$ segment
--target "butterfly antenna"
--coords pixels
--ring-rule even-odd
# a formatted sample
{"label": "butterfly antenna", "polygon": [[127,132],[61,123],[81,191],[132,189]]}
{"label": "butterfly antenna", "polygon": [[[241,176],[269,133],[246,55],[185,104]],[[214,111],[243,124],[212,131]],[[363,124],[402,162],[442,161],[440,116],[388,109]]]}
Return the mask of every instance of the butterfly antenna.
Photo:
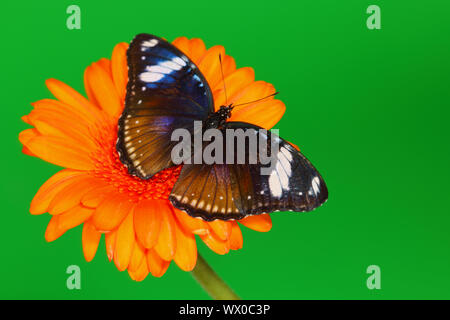
{"label": "butterfly antenna", "polygon": [[219,55],[219,59],[221,70],[222,79],[224,88],[225,95],[226,101],[226,103],[225,105],[229,104],[227,102],[228,101],[227,98],[227,94],[226,85],[225,83],[223,70],[222,59],[220,52]]}
{"label": "butterfly antenna", "polygon": [[275,92],[275,93],[269,95],[265,97],[252,101],[239,104],[233,106],[233,107],[249,104],[261,101],[262,100],[263,100],[276,95],[280,93],[279,92]]}

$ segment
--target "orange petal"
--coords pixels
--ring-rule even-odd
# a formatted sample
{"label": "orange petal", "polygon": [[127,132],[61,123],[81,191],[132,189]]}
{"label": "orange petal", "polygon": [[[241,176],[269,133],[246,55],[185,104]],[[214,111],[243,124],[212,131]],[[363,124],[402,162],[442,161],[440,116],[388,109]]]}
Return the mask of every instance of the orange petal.
{"label": "orange petal", "polygon": [[124,271],[129,265],[135,241],[135,236],[133,224],[133,214],[131,211],[121,224],[117,230],[117,235],[114,254],[114,261],[119,271]]}
{"label": "orange petal", "polygon": [[[219,80],[215,83],[214,87],[212,86],[211,85],[211,90],[215,93],[215,97],[218,93],[218,92],[223,91],[222,93],[225,94],[225,88],[223,79],[226,79],[226,77],[230,75],[234,72],[236,71],[236,64],[234,58],[230,56],[226,55],[224,56],[226,57],[222,56],[222,58],[223,78],[222,79],[222,74]],[[225,101],[226,104],[226,102],[230,103],[230,101]],[[228,91],[228,87],[227,90],[227,94],[229,94]]]}
{"label": "orange petal", "polygon": [[243,238],[242,233],[239,226],[237,222],[234,221],[230,223],[232,226],[231,237],[229,238],[230,248],[230,249],[235,250],[241,249],[243,245]]}
{"label": "orange petal", "polygon": [[94,163],[82,148],[69,143],[66,139],[58,137],[49,137],[37,136],[26,143],[26,147],[34,154],[46,161],[63,167],[80,170],[94,170]]}
{"label": "orange petal", "polygon": [[255,125],[259,126],[268,130],[274,126],[282,117],[286,109],[285,105],[281,100],[274,100],[265,101],[250,105],[238,111],[233,113],[229,121],[236,121],[249,122]]}
{"label": "orange petal", "polygon": [[[82,112],[72,106],[58,100],[52,99],[42,99],[32,103],[31,104],[33,107],[32,113],[50,113],[55,114],[61,116],[68,116],[72,119],[76,119],[79,123],[75,124],[78,125],[87,126],[91,124],[90,120],[96,119],[100,115],[100,111],[97,107],[91,110],[95,116],[90,115],[86,115],[86,112]],[[29,116],[26,120],[30,121]]]}
{"label": "orange petal", "polygon": [[177,240],[176,248],[176,252],[174,256],[174,261],[182,270],[187,271],[191,271],[195,267],[197,259],[197,249],[195,237],[193,234],[185,232],[178,223],[175,228],[176,234],[176,242]]}
{"label": "orange petal", "polygon": [[123,194],[116,193],[104,198],[104,199],[97,208],[92,218],[92,222],[99,231],[110,231],[116,228],[125,218],[129,214],[133,207],[135,203],[130,202],[127,196]]}
{"label": "orange petal", "polygon": [[[233,110],[233,112],[238,111],[251,105],[250,104],[246,105],[238,106],[239,104],[251,102],[268,96],[275,93],[275,89],[273,85],[264,81],[255,81],[240,91],[235,94],[231,102],[237,106]],[[272,97],[267,99],[274,99]],[[268,101],[264,100],[262,101]]]}
{"label": "orange petal", "polygon": [[22,121],[28,124],[30,124],[30,121],[28,115],[25,115],[21,117]]}
{"label": "orange petal", "polygon": [[48,224],[45,234],[45,237],[46,241],[51,242],[57,239],[61,236],[67,231],[64,229],[59,228],[59,217],[57,216],[53,216],[55,217],[52,217]]}
{"label": "orange petal", "polygon": [[199,218],[194,218],[188,215],[187,213],[172,206],[172,211],[174,212],[175,216],[182,227],[187,233],[191,233],[201,235],[205,235],[209,233],[209,227],[207,223]]}
{"label": "orange petal", "polygon": [[60,215],[59,221],[58,223],[60,228],[67,230],[75,227],[81,224],[90,218],[94,212],[94,209],[84,207],[80,205],[78,205]]}
{"label": "orange petal", "polygon": [[38,131],[34,128],[30,128],[22,131],[19,133],[19,141],[24,145],[25,145],[31,140],[36,137],[40,135]]}
{"label": "orange petal", "polygon": [[76,183],[72,183],[64,188],[55,195],[48,208],[49,213],[53,215],[57,215],[62,213],[72,208],[81,203],[81,199],[87,192],[95,187],[95,183],[97,179],[89,176],[82,179],[78,179]]}
{"label": "orange petal", "polygon": [[97,100],[94,93],[92,88],[89,82],[88,74],[90,71],[90,66],[89,66],[85,68],[85,69],[83,77],[86,94],[90,102],[94,105],[98,106],[98,108],[101,108],[100,104]]}
{"label": "orange petal", "polygon": [[217,45],[210,48],[204,56],[198,66],[207,80],[211,88],[214,88],[218,83],[222,81],[222,76],[220,67],[219,54],[223,58],[225,55],[225,50],[223,46]]}
{"label": "orange petal", "polygon": [[213,221],[208,223],[211,228],[217,237],[222,240],[227,240],[231,234],[231,229],[232,231],[231,225],[228,221],[216,220]]}
{"label": "orange petal", "polygon": [[151,248],[157,243],[158,237],[161,227],[161,215],[159,212],[160,205],[158,200],[144,200],[139,202],[136,206],[134,210],[134,220],[136,235],[140,243],[146,248]]}
{"label": "orange petal", "polygon": [[238,221],[238,222],[247,227],[256,231],[263,232],[267,232],[271,230],[272,226],[272,222],[269,214],[260,214],[262,215],[258,215],[250,216]]}
{"label": "orange petal", "polygon": [[176,227],[174,218],[170,209],[168,205],[162,205],[159,213],[161,217],[161,226],[157,242],[154,249],[162,259],[168,261],[172,260],[176,250],[176,240],[175,231]]}
{"label": "orange petal", "polygon": [[126,52],[128,48],[128,44],[124,42],[115,45],[112,55],[111,64],[112,74],[115,86],[117,91],[119,95],[120,101],[124,101],[126,93],[126,87],[128,79],[128,73]]}
{"label": "orange petal", "polygon": [[87,85],[90,89],[89,92],[91,92],[103,110],[104,110],[110,115],[114,117],[118,116],[122,109],[122,104],[111,77],[102,67],[99,63],[94,63],[86,68],[86,77]]}
{"label": "orange petal", "polygon": [[[226,77],[235,71],[236,71],[236,65],[235,60],[233,57],[226,55],[225,56],[223,60],[223,67],[224,77]],[[215,86],[217,87],[223,86],[223,84],[224,83],[220,82]]]}
{"label": "orange petal", "polygon": [[93,208],[97,208],[104,199],[106,197],[114,193],[115,195],[116,191],[111,185],[107,185],[103,184],[100,180],[96,184],[95,188],[89,191],[82,197],[81,202],[84,206],[90,207]]}
{"label": "orange petal", "polygon": [[[249,67],[245,67],[237,70],[229,75],[225,79],[225,83],[227,91],[228,102],[233,101],[234,98],[239,95],[242,90],[243,90],[254,81],[254,70]],[[226,98],[225,91],[223,90],[223,86],[221,83],[213,92],[216,110],[220,108],[221,105],[225,105],[227,103]]]}
{"label": "orange petal", "polygon": [[94,123],[99,119],[101,119],[100,110],[92,104],[89,110],[89,114],[86,110],[81,111],[78,109],[72,106],[57,100],[51,99],[42,99],[31,104],[34,108],[34,111],[39,112],[43,111],[46,112],[50,112],[58,114],[69,115],[70,117],[78,119],[78,125],[83,126],[87,126]]}
{"label": "orange petal", "polygon": [[132,280],[137,281],[143,281],[147,276],[149,272],[147,265],[146,259],[143,259],[142,262],[136,271],[127,270]]}
{"label": "orange petal", "polygon": [[95,142],[90,135],[87,126],[81,118],[67,112],[65,112],[43,109],[35,109],[29,114],[28,118],[31,125],[33,125],[40,134],[45,135],[61,137],[66,139],[72,143],[89,152],[95,150],[97,146]]}
{"label": "orange petal", "polygon": [[168,268],[170,264],[170,261],[166,261],[161,258],[155,251],[155,250],[150,249],[147,253],[146,258],[147,256],[147,266],[151,274],[156,277],[161,277],[165,273]]}
{"label": "orange petal", "polygon": [[172,44],[189,57],[190,57],[189,42],[189,40],[185,37],[177,37],[172,43]]}
{"label": "orange petal", "polygon": [[105,58],[101,58],[96,62],[108,75],[112,80],[112,78],[111,61],[109,59]]}
{"label": "orange petal", "polygon": [[84,179],[88,176],[84,172],[76,171],[69,169],[65,169],[55,174],[42,185],[34,197],[31,203],[30,208],[30,213],[34,215],[42,214],[48,211],[48,208],[51,202],[58,193],[67,186],[75,184],[79,181]]}
{"label": "orange petal", "polygon": [[117,233],[116,231],[112,231],[105,234],[105,244],[107,256],[110,262],[112,260],[114,256],[115,245],[116,243]]}
{"label": "orange petal", "polygon": [[30,151],[27,147],[23,146],[25,147],[22,147],[22,153],[23,153],[30,156],[36,157],[36,155]]}
{"label": "orange petal", "polygon": [[95,256],[99,243],[101,237],[101,233],[97,232],[97,231],[93,225],[93,224],[88,221],[86,222],[85,222],[83,226],[82,237],[82,243],[84,256],[87,262],[90,262]]}
{"label": "orange petal", "polygon": [[209,248],[218,254],[223,255],[229,252],[229,245],[228,241],[224,241],[217,238],[213,233],[208,233],[210,234],[200,236],[200,237]]}
{"label": "orange petal", "polygon": [[145,254],[146,256],[145,250],[139,242],[135,241],[135,243],[132,254],[130,262],[128,268],[129,271],[134,271],[138,270],[138,269],[144,260]]}
{"label": "orange petal", "polygon": [[206,47],[202,39],[196,38],[192,38],[194,39],[189,40],[189,53],[188,55],[191,60],[198,66],[201,60],[204,56],[206,53]]}
{"label": "orange petal", "polygon": [[98,108],[90,102],[84,97],[75,90],[61,81],[54,79],[49,79],[45,81],[48,88],[55,97],[62,102],[70,106],[87,117],[91,122],[95,122],[97,118],[96,117],[98,114]]}

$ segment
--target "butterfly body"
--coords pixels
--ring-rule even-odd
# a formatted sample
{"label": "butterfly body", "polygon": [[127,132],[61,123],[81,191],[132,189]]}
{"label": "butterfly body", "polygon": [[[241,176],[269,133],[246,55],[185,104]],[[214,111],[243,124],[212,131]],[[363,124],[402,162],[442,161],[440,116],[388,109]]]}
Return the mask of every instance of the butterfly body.
{"label": "butterfly body", "polygon": [[[131,43],[127,53],[129,76],[124,110],[119,120],[117,148],[120,158],[130,173],[144,179],[149,179],[156,173],[174,165],[171,156],[171,152],[177,143],[170,138],[176,129],[182,129],[194,134],[194,122],[202,122],[202,133],[209,129],[217,129],[225,136],[226,131],[242,131],[269,145],[274,160],[266,174],[262,174],[262,169],[267,166],[261,153],[260,143],[256,148],[249,142],[250,138],[234,145],[224,147],[224,153],[229,155],[234,150],[231,163],[185,163],[169,198],[174,206],[185,211],[190,215],[209,221],[217,219],[225,220],[234,219],[241,219],[249,215],[268,213],[275,211],[311,211],[327,201],[328,193],[324,180],[310,162],[298,151],[287,142],[269,131],[248,123],[226,121],[230,118],[233,105],[222,106],[215,112],[211,90],[205,78],[197,67],[185,54],[163,39],[149,34],[138,34]],[[236,151],[238,147],[243,147],[243,158],[255,160],[239,163]],[[277,150],[270,146],[273,141],[277,142]],[[203,152],[207,144],[203,143]]]}

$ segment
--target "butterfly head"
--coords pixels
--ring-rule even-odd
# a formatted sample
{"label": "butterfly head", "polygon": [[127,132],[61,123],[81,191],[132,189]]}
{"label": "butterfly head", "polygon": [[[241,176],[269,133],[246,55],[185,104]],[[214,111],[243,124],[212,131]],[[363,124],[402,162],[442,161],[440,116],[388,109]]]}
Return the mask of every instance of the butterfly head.
{"label": "butterfly head", "polygon": [[226,106],[221,106],[219,110],[216,112],[225,120],[231,117],[231,112],[234,107],[231,103],[230,105]]}
{"label": "butterfly head", "polygon": [[213,113],[211,113],[206,122],[206,128],[220,128],[224,126],[226,122],[227,119],[231,117],[231,112],[233,108],[231,104],[227,106],[221,106],[219,110]]}

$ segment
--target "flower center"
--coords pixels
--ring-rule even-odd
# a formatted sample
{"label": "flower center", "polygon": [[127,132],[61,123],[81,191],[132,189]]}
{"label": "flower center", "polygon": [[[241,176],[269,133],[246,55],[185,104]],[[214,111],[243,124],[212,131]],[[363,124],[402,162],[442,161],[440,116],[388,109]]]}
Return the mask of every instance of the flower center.
{"label": "flower center", "polygon": [[149,179],[145,180],[129,174],[127,168],[122,163],[115,147],[115,143],[117,138],[117,134],[115,126],[111,126],[111,128],[101,130],[101,136],[98,141],[99,147],[97,151],[92,155],[95,165],[94,175],[112,185],[121,193],[127,193],[131,200],[136,202],[145,199],[152,199],[167,200],[171,192],[173,187],[179,176],[182,166],[176,166],[162,170]]}

